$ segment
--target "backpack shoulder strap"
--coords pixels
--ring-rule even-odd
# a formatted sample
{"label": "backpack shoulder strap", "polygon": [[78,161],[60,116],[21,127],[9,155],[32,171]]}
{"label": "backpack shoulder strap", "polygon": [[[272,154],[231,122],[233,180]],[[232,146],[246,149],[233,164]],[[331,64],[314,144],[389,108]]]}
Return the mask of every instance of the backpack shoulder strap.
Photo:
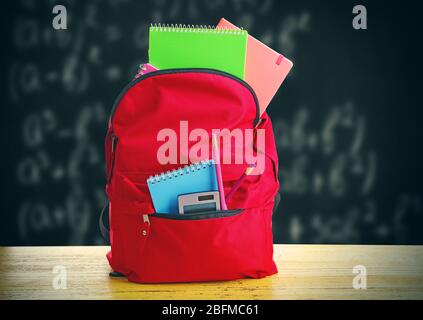
{"label": "backpack shoulder strap", "polygon": [[[110,233],[108,228],[104,223],[103,217],[105,212],[108,212],[108,210],[106,210],[109,206],[109,202],[107,202],[101,211],[99,219],[99,225],[100,231],[104,239],[109,245],[110,241]],[[109,220],[108,215],[107,216],[107,220]]]}

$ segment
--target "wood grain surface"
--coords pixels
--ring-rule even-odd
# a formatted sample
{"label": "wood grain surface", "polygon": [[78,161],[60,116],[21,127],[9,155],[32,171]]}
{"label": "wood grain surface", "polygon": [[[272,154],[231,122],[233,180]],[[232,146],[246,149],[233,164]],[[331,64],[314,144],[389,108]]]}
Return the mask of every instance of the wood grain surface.
{"label": "wood grain surface", "polygon": [[[222,282],[165,284],[142,284],[130,283],[124,278],[112,278],[108,276],[110,268],[105,257],[108,247],[103,246],[85,247],[0,247],[0,299],[225,299],[423,299],[423,246],[376,246],[332,245],[275,245],[275,258],[279,271],[277,275],[258,280],[250,279]],[[363,265],[367,271],[367,289],[354,289],[352,284],[355,276],[352,269],[357,265]],[[54,289],[53,280],[56,275],[52,270],[57,265],[66,267],[67,279],[67,289]]]}

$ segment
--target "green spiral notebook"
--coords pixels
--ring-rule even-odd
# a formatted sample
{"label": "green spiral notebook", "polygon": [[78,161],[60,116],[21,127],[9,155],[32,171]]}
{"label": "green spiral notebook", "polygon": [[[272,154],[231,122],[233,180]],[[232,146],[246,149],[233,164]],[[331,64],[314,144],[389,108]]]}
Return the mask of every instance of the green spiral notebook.
{"label": "green spiral notebook", "polygon": [[187,27],[179,25],[158,25],[156,26],[151,26],[149,32],[149,63],[161,70],[165,69],[180,68],[209,68],[227,72],[244,80],[245,63],[246,59],[247,34],[246,30],[214,29],[210,27]]}

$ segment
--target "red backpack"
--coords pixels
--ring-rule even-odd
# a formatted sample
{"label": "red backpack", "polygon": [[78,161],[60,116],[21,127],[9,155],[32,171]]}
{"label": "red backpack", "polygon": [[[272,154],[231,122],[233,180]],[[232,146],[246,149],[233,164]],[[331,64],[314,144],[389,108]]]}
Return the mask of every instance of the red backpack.
{"label": "red backpack", "polygon": [[[246,82],[227,73],[209,69],[175,69],[157,71],[143,75],[126,86],[115,101],[109,121],[105,144],[106,150],[106,169],[107,179],[106,190],[109,201],[110,232],[105,228],[100,217],[102,232],[109,232],[111,250],[106,256],[114,272],[127,277],[131,281],[145,283],[206,281],[246,278],[259,278],[278,273],[273,258],[272,213],[278,198],[278,158],[270,119],[265,112],[260,118],[257,98],[253,90]],[[228,210],[183,215],[155,213],[146,180],[153,174],[179,168],[180,164],[159,164],[157,157],[158,149],[163,142],[157,140],[157,133],[164,128],[170,128],[179,133],[180,120],[188,121],[190,128],[203,128],[211,135],[213,129],[248,129],[252,130],[263,129],[265,136],[265,169],[262,174],[247,176],[227,204]],[[221,163],[225,194],[229,191],[245,170],[245,164],[229,164]],[[188,141],[188,151],[192,146],[194,141]],[[180,147],[181,154],[187,151]]]}

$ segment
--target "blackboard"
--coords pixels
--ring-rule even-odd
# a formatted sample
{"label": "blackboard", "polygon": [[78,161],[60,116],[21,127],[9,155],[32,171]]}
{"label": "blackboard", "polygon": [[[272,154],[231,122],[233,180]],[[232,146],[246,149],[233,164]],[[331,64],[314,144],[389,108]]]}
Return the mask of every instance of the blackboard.
{"label": "blackboard", "polygon": [[[148,26],[152,23],[175,23],[214,25],[223,16],[246,29],[253,35],[289,57],[296,65],[267,110],[273,121],[279,156],[282,200],[273,220],[275,243],[368,243],[423,244],[423,234],[419,230],[423,220],[422,150],[421,67],[421,31],[419,11],[412,0],[398,5],[384,1],[292,1],[258,0],[209,1],[179,0],[40,1],[24,0],[2,4],[2,158],[1,245],[68,245],[104,243],[99,234],[97,223],[99,212],[106,200],[104,189],[104,138],[108,116],[115,98],[123,86],[131,80],[139,64],[148,60]],[[68,18],[66,30],[54,30],[52,9],[57,3],[66,6]],[[367,8],[367,30],[357,30],[352,27],[353,7],[359,3]]]}

